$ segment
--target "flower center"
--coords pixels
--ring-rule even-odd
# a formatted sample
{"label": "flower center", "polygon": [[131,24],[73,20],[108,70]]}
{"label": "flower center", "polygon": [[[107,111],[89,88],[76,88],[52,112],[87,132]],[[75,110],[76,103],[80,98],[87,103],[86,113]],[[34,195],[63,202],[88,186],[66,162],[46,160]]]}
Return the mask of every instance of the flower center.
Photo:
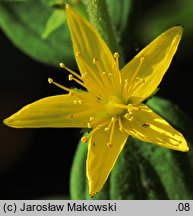
{"label": "flower center", "polygon": [[123,104],[123,103],[119,98],[115,96],[111,96],[109,99],[108,103],[105,105],[106,112],[111,116],[114,116],[122,114],[124,112],[125,108],[116,106],[118,104]]}

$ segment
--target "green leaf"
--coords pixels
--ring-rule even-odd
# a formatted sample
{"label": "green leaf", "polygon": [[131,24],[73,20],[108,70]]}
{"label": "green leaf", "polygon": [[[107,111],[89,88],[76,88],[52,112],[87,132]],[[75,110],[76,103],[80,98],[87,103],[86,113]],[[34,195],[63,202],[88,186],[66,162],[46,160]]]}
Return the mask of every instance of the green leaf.
{"label": "green leaf", "polygon": [[[15,2],[8,2],[0,1],[0,26],[1,28],[15,45],[24,52],[31,57],[39,61],[52,65],[57,65],[61,62],[67,62],[68,66],[73,66],[75,62],[69,30],[66,22],[63,23],[50,37],[45,40],[41,36],[45,29],[45,26],[49,18],[53,14],[53,9],[49,5],[49,1],[41,0],[37,0],[35,1],[28,1],[13,3]],[[84,11],[82,4],[77,4],[76,7],[77,8],[81,7],[79,11]]]}
{"label": "green leaf", "polygon": [[66,15],[64,10],[55,10],[49,18],[47,22],[46,27],[42,35],[42,38],[45,39],[54,31],[60,27],[61,25],[65,23],[66,19]]}
{"label": "green leaf", "polygon": [[106,0],[111,19],[112,23],[113,23],[118,35],[117,35],[119,40],[121,40],[121,36],[122,34],[126,29],[128,27],[129,17],[132,10],[132,5],[133,1],[131,0],[126,0],[128,1],[122,0],[118,1],[118,2],[115,0]]}

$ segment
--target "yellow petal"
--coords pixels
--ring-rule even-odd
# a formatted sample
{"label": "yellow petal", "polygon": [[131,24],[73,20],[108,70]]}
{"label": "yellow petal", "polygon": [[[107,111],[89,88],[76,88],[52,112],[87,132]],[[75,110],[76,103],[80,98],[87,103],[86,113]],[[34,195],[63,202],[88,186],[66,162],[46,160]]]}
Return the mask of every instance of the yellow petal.
{"label": "yellow petal", "polygon": [[88,152],[87,159],[86,167],[87,169],[87,175],[89,182],[89,192],[90,196],[94,196],[101,189],[105,183],[115,163],[119,154],[124,146],[125,143],[128,136],[129,135],[125,133],[120,131],[118,125],[115,125],[114,131],[112,139],[112,146],[108,148],[107,144],[109,141],[109,131],[104,131],[104,127],[96,131],[91,138],[89,142]]}
{"label": "yellow petal", "polygon": [[183,30],[182,26],[175,26],[166,31],[159,36],[141,51],[122,69],[122,78],[125,79],[132,80],[131,93],[127,94],[132,96],[130,99],[132,103],[139,103],[141,102],[152,94],[161,82],[162,78],[167,70],[177,49]]}
{"label": "yellow petal", "polygon": [[51,127],[72,127],[83,128],[87,127],[87,122],[88,124],[90,116],[95,116],[99,108],[99,107],[92,97],[92,102],[88,103],[89,99],[89,93],[77,93],[78,97],[76,96],[71,96],[66,94],[64,95],[60,95],[48,97],[41,99],[24,107],[19,111],[3,121],[5,124],[11,127],[22,128],[30,128]]}
{"label": "yellow petal", "polygon": [[143,141],[152,143],[160,145],[167,148],[174,149],[172,150],[184,151],[184,152],[189,150],[185,139],[181,133],[176,130],[167,122],[158,115],[151,110],[150,108],[143,104],[140,104],[138,108],[140,109],[138,110],[133,111],[133,117],[134,117],[132,121],[123,121],[123,126],[131,136],[132,136]]}
{"label": "yellow petal", "polygon": [[[68,4],[66,8],[67,14],[67,20],[69,27],[73,44],[74,50],[75,55],[78,66],[82,76],[85,77],[86,75],[84,82],[88,90],[99,95],[109,94],[107,90],[111,87],[111,82],[106,78],[103,72],[112,74],[112,66],[115,62],[115,61],[109,49],[98,33],[91,24],[72,8]],[[104,84],[103,77],[105,80],[105,87]]]}

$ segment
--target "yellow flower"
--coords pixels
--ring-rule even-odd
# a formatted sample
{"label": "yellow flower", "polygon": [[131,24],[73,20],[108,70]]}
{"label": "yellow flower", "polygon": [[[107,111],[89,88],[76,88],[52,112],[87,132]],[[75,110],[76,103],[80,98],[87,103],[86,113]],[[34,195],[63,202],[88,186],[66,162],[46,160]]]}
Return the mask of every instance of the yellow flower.
{"label": "yellow flower", "polygon": [[92,129],[88,135],[82,138],[82,142],[88,142],[88,152],[86,165],[87,175],[89,182],[89,194],[92,196],[101,189],[108,177],[116,161],[119,154],[124,146],[128,136],[132,136],[140,140],[163,146],[174,150],[185,151],[189,150],[186,141],[181,133],[176,130],[168,123],[154,112],[142,102],[152,94],[160,83],[164,74],[168,68],[177,49],[183,30],[182,26],[175,26],[164,32],[140,52],[127,64],[120,71],[118,60],[119,56],[116,51],[113,55],[105,43],[93,27],[73,9],[67,5],[66,10],[68,23],[74,48],[75,57],[80,71],[81,76],[69,69],[63,64],[60,66],[70,71],[69,80],[73,80],[83,86],[85,90],[70,89],[59,84],[50,79],[48,81],[64,89],[68,94],[46,97],[26,106],[10,117],[4,120],[4,123],[11,127],[22,128],[34,127],[38,128],[43,127],[65,127],[88,128]]}

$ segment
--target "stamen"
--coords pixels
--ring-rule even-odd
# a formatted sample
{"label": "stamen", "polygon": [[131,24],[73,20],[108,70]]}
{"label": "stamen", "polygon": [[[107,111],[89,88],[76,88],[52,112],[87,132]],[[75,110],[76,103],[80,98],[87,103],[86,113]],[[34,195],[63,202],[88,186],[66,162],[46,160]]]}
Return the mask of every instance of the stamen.
{"label": "stamen", "polygon": [[113,103],[112,106],[119,108],[127,109],[129,112],[135,110],[139,110],[139,108],[132,105],[133,104],[127,104],[129,105],[123,104]]}
{"label": "stamen", "polygon": [[114,54],[114,58],[117,59],[119,58],[119,56],[118,52],[115,52]]}
{"label": "stamen", "polygon": [[118,71],[119,74],[119,62],[118,58],[119,60],[119,56],[118,52],[115,52],[114,55],[115,61],[116,59],[116,64]]}
{"label": "stamen", "polygon": [[134,83],[135,79],[139,78],[137,77],[136,77],[144,61],[144,57],[141,57],[139,60],[139,66],[138,64],[137,68],[129,81],[128,83],[127,81],[127,85],[124,85],[125,88],[124,89],[125,91],[124,92],[126,99],[127,101],[128,99],[128,97],[129,99],[132,93],[132,89],[133,89],[135,85]]}
{"label": "stamen", "polygon": [[122,133],[123,132],[125,131],[121,121],[121,117],[119,117],[118,120],[119,129]]}
{"label": "stamen", "polygon": [[83,81],[82,77],[75,72],[73,71],[67,67],[66,67],[64,63],[60,63],[59,66],[64,69],[68,71],[68,72],[72,74],[76,77],[82,81]]}
{"label": "stamen", "polygon": [[77,56],[81,59],[82,63],[82,67],[84,68],[84,72],[81,72],[81,76],[82,80],[84,83],[86,87],[86,89],[87,89],[96,95],[96,96],[101,97],[101,95],[103,91],[101,91],[102,86],[99,84],[101,84],[101,80],[99,78],[96,74],[97,73],[92,73],[92,68],[90,66],[81,55],[79,55]]}
{"label": "stamen", "polygon": [[[100,129],[102,128],[100,127],[104,127],[107,123],[107,122],[102,123],[104,124],[98,124],[97,127],[93,128],[91,132],[86,136],[87,140],[89,140],[91,136],[93,136],[94,133]],[[89,123],[88,122],[88,124],[89,124]]]}
{"label": "stamen", "polygon": [[104,128],[104,131],[109,131],[111,127],[113,122],[116,120],[114,119],[116,118],[112,117],[110,122],[109,122],[108,126]]}
{"label": "stamen", "polygon": [[124,117],[126,120],[131,121],[132,121],[134,117],[133,118],[133,113],[131,112],[129,112],[125,114]]}
{"label": "stamen", "polygon": [[141,79],[143,78],[136,77],[136,80],[140,82],[141,83],[145,83],[146,82],[145,79]]}
{"label": "stamen", "polygon": [[[103,92],[107,92],[111,91],[110,81],[109,80],[107,75],[106,77],[107,73],[104,70],[99,63],[97,58],[93,58],[93,64],[96,65],[96,69],[97,69],[100,75],[100,80],[98,76],[97,78],[95,74],[93,74],[96,80],[99,81],[98,86],[100,86],[100,87],[102,91]],[[105,90],[104,88],[105,85]]]}
{"label": "stamen", "polygon": [[73,75],[70,74],[68,77],[70,82],[71,81],[73,80]]}
{"label": "stamen", "polygon": [[109,142],[107,143],[107,147],[110,147],[108,148],[112,147],[112,143],[114,130],[116,121],[114,117],[111,118],[111,124],[112,122],[110,133]]}
{"label": "stamen", "polygon": [[74,78],[72,74],[71,73],[68,77],[70,82],[71,81],[73,80],[83,87],[86,88],[85,84],[79,80],[75,78]]}
{"label": "stamen", "polygon": [[66,91],[71,92],[72,92],[72,90],[66,87],[61,85],[62,84],[59,84],[54,81],[52,80],[54,79],[48,78],[48,80],[49,84],[53,84],[58,87]]}

